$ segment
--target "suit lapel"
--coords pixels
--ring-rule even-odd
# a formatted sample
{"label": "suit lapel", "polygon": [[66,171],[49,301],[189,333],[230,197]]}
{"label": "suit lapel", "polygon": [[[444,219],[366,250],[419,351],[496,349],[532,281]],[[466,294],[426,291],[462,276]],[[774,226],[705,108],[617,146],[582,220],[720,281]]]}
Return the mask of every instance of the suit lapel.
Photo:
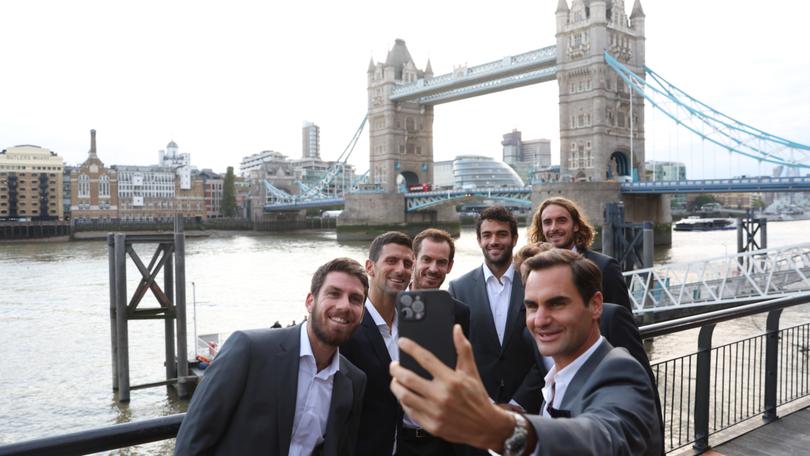
{"label": "suit lapel", "polygon": [[502,354],[516,332],[518,337],[522,337],[521,331],[516,330],[522,328],[521,321],[521,315],[526,315],[521,311],[523,308],[524,291],[522,282],[518,272],[516,270],[513,275],[512,285],[505,329],[504,334],[504,342],[501,348]]}
{"label": "suit lapel", "polygon": [[292,432],[295,413],[300,353],[300,324],[298,330],[290,331],[279,345],[279,350],[276,355],[276,361],[278,368],[278,372],[283,372],[286,381],[281,382],[278,386],[277,400],[278,398],[277,415],[279,442],[279,454],[288,454]]}
{"label": "suit lapel", "polygon": [[579,369],[567,387],[564,397],[560,404],[561,409],[569,410],[573,409],[575,399],[578,401],[582,397],[579,393],[592,375],[602,360],[613,348],[605,339],[601,344],[592,354],[584,364]]}
{"label": "suit lapel", "polygon": [[322,455],[327,455],[338,456],[339,444],[342,439],[342,434],[346,429],[346,423],[349,418],[351,409],[353,402],[353,394],[352,383],[346,374],[345,359],[340,358],[340,369],[335,375],[333,381],[333,388],[328,417],[323,451]]}
{"label": "suit lapel", "polygon": [[[483,265],[477,269],[474,282],[475,292],[473,296],[480,296],[482,299],[472,301],[469,305],[470,309],[471,335],[479,329],[483,334],[480,339],[489,339],[486,344],[500,347],[501,345],[497,333],[492,312],[483,271],[482,267],[488,267]],[[475,327],[471,326],[475,322]]]}
{"label": "suit lapel", "polygon": [[362,324],[365,335],[367,337],[372,350],[379,360],[384,366],[388,366],[392,362],[384,341],[377,326],[367,310],[364,314],[363,324]]}

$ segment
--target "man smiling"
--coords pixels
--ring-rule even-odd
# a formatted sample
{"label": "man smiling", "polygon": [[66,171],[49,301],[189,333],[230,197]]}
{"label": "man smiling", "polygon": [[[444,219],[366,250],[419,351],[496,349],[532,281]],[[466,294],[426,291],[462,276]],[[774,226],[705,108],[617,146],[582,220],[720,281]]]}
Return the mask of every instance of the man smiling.
{"label": "man smiling", "polygon": [[395,304],[397,293],[406,289],[410,282],[414,262],[411,237],[399,232],[387,232],[376,237],[370,245],[368,258],[365,265],[370,281],[368,297],[365,302],[366,313],[358,331],[340,347],[342,354],[364,372],[368,378],[356,451],[357,455],[381,456],[394,454],[397,427],[403,418],[402,409],[388,387],[391,378],[388,369],[389,362],[399,360],[399,351],[396,343],[398,336],[398,323]]}
{"label": "man smiling", "polygon": [[632,311],[631,303],[627,287],[620,267],[617,261],[611,257],[590,249],[595,235],[594,229],[587,221],[576,204],[572,201],[562,197],[552,197],[543,201],[535,212],[528,230],[529,243],[548,242],[558,248],[573,250],[581,254],[598,266],[602,274],[602,286],[604,301],[620,305]]}
{"label": "man smiling", "polygon": [[508,209],[495,205],[482,211],[476,225],[477,240],[484,256],[484,263],[450,283],[448,290],[453,297],[470,307],[470,338],[479,372],[488,393],[494,402],[505,403],[513,401],[528,411],[536,411],[539,407],[539,387],[542,379],[534,366],[534,348],[523,336],[525,325],[525,311],[523,305],[523,284],[512,263],[512,251],[518,240],[517,221]]}
{"label": "man smiling", "polygon": [[[413,248],[415,255],[415,261],[413,277],[411,285],[411,290],[437,289],[441,287],[447,275],[452,269],[455,250],[454,240],[446,231],[434,228],[428,228],[416,235],[413,241]],[[465,455],[469,452],[465,446],[456,445],[431,435],[406,415],[397,431],[397,456],[434,456]],[[453,299],[455,323],[461,325],[464,335],[469,337],[470,311],[465,304],[457,300]]]}
{"label": "man smiling", "polygon": [[525,415],[504,410],[491,403],[478,375],[471,348],[458,327],[453,330],[458,359],[455,371],[444,365],[433,355],[408,339],[400,339],[400,347],[431,373],[433,379],[428,381],[395,363],[390,366],[393,378],[391,388],[409,415],[418,420],[432,433],[445,439],[494,450],[507,456],[534,454],[539,456],[568,454],[585,455],[659,455],[661,446],[659,418],[655,409],[653,387],[643,367],[623,349],[613,348],[600,334],[599,321],[602,310],[601,279],[598,268],[590,261],[568,250],[555,249],[539,254],[526,261],[527,271],[525,296],[526,322],[542,354],[553,358],[555,366],[546,376],[543,390],[544,404],[542,415]]}
{"label": "man smiling", "polygon": [[238,331],[231,335],[206,372],[192,399],[176,440],[176,455],[214,454],[252,454],[307,455],[314,453],[333,456],[353,454],[358,430],[366,375],[339,354],[338,346],[350,338],[360,323],[363,315],[363,304],[368,288],[368,279],[360,264],[348,258],[338,258],[323,265],[314,274],[306,303],[309,320],[299,325],[287,328]]}

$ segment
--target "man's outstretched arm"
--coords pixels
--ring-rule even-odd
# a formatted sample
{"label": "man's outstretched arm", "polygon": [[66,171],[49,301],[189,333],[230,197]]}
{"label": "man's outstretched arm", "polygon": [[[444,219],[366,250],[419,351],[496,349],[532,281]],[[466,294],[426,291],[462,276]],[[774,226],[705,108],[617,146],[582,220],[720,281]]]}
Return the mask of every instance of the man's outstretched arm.
{"label": "man's outstretched arm", "polygon": [[[455,325],[453,334],[457,355],[457,364],[455,370],[449,368],[428,351],[407,338],[400,338],[398,347],[410,355],[433,376],[433,380],[427,380],[400,366],[398,362],[392,362],[390,369],[392,377],[391,390],[399,400],[408,415],[413,418],[432,434],[449,441],[502,452],[505,440],[511,436],[516,426],[516,420],[513,414],[491,403],[478,373],[469,341],[464,337],[460,325]],[[532,451],[537,444],[534,429],[528,426],[529,443],[526,448]]]}

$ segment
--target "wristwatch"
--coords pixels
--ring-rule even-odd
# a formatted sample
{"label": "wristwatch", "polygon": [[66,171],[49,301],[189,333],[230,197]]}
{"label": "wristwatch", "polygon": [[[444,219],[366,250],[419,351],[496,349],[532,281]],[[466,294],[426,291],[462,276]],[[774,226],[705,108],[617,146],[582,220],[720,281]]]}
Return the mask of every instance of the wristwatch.
{"label": "wristwatch", "polygon": [[520,456],[524,455],[528,441],[528,433],[527,429],[529,425],[527,420],[521,414],[514,412],[509,412],[515,417],[515,427],[511,436],[504,441],[504,451],[503,456]]}

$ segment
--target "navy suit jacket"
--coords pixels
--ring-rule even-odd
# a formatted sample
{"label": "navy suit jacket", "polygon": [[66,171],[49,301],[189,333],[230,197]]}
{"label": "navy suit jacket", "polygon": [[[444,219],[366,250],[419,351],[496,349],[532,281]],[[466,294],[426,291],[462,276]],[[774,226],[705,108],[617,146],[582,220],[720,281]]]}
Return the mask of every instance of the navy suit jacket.
{"label": "navy suit jacket", "polygon": [[602,292],[604,302],[612,303],[620,305],[632,312],[632,306],[627,286],[619,264],[614,258],[592,250],[587,249],[582,253],[584,257],[593,262],[598,266],[602,274]]}
{"label": "navy suit jacket", "polygon": [[495,402],[506,403],[513,399],[529,412],[536,413],[539,409],[540,399],[536,393],[540,388],[539,383],[542,379],[537,370],[534,360],[535,345],[524,338],[525,323],[524,290],[519,274],[515,272],[512,287],[503,344],[499,341],[490,306],[482,267],[477,267],[449,284],[449,294],[466,304],[470,310],[470,340],[479,372],[487,392]]}
{"label": "navy suit jacket", "polygon": [[[290,328],[238,331],[231,335],[206,372],[195,392],[177,436],[175,450],[177,455],[249,455],[288,454],[292,434],[297,395],[301,324]],[[335,374],[325,437],[320,454],[338,456],[353,454],[359,426],[363,393],[367,377],[341,355],[338,370]]]}

